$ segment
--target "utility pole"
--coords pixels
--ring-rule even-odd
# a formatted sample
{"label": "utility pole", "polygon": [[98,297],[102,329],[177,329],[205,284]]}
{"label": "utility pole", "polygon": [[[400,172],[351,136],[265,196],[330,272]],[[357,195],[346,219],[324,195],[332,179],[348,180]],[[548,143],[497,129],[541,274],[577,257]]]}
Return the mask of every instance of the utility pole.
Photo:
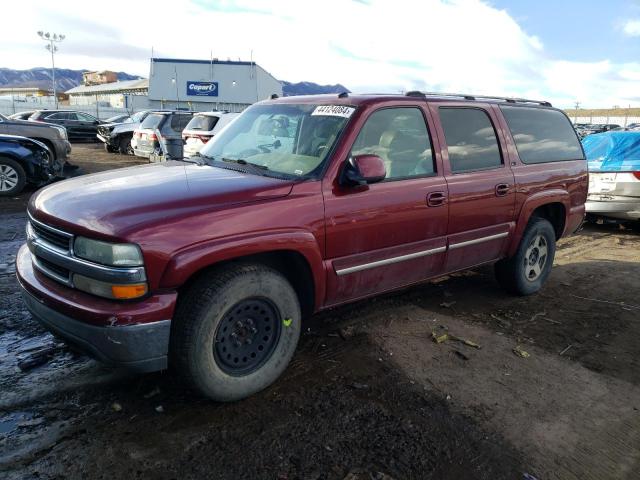
{"label": "utility pole", "polygon": [[578,114],[578,110],[580,106],[580,102],[578,101],[576,101],[575,104],[575,109],[574,124],[578,123],[577,122]]}
{"label": "utility pole", "polygon": [[48,32],[38,31],[38,35],[44,40],[48,42],[45,47],[51,53],[52,67],[52,77],[53,95],[55,100],[55,104],[56,110],[58,107],[58,101],[56,89],[55,76],[55,67],[54,54],[58,51],[58,47],[54,44],[62,42],[65,38],[65,35],[53,33]]}

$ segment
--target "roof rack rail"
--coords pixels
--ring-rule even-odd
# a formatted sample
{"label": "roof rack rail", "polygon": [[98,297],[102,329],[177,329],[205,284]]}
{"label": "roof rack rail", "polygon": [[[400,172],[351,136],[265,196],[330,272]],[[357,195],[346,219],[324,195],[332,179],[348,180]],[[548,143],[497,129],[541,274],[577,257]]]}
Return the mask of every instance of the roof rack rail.
{"label": "roof rack rail", "polygon": [[522,98],[485,95],[475,95],[455,93],[426,92],[416,91],[409,91],[405,93],[406,96],[427,98],[428,97],[441,97],[462,98],[466,100],[496,100],[503,101],[507,103],[528,103],[551,107],[551,103],[547,101],[535,100]]}

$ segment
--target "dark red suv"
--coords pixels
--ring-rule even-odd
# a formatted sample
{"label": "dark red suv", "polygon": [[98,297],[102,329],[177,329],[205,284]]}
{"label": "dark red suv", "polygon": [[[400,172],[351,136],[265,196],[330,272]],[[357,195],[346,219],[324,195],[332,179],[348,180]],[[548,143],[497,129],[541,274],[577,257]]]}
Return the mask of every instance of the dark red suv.
{"label": "dark red suv", "polygon": [[28,241],[17,256],[18,276],[28,308],[45,326],[108,363],[148,372],[174,366],[201,392],[217,400],[236,400],[265,388],[284,371],[296,348],[303,318],[323,309],[419,283],[440,275],[494,262],[498,281],[508,292],[524,295],[538,291],[548,276],[553,264],[556,240],[575,231],[583,220],[587,186],[587,166],[581,146],[566,114],[541,101],[410,92],[405,95],[350,96],[346,94],[275,99],[251,106],[189,161],[173,161],[75,178],[44,188],[33,196],[29,206]]}

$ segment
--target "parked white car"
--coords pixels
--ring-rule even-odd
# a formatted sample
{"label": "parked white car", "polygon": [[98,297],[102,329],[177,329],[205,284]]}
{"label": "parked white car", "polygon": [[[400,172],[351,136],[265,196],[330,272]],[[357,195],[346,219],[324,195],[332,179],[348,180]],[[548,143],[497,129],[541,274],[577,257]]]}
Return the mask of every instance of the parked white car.
{"label": "parked white car", "polygon": [[194,115],[183,131],[182,134],[184,145],[183,149],[184,157],[189,157],[195,155],[209,140],[226,126],[240,114],[234,113],[214,111],[215,112],[200,112]]}
{"label": "parked white car", "polygon": [[587,213],[599,216],[609,217],[621,220],[640,220],[640,131],[615,131],[587,136],[582,141],[589,167],[589,187],[586,208]]}

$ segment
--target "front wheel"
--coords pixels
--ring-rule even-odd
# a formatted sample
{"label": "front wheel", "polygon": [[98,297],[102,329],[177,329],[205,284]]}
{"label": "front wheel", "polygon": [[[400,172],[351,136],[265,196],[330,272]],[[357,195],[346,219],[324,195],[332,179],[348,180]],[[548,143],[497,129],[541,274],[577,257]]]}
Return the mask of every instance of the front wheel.
{"label": "front wheel", "polygon": [[541,218],[532,218],[524,233],[515,255],[511,258],[502,260],[495,265],[495,273],[499,284],[508,292],[518,295],[529,295],[538,291],[542,286],[550,273],[554,260],[556,247],[555,230],[548,220]]}
{"label": "front wheel", "polygon": [[26,183],[26,174],[22,166],[17,162],[8,158],[0,157],[0,196],[10,196],[19,194],[23,189]]}
{"label": "front wheel", "polygon": [[228,267],[202,275],[182,296],[177,307],[171,330],[171,362],[195,389],[210,398],[220,401],[233,401],[247,397],[269,386],[284,372],[295,351],[301,331],[301,313],[298,298],[292,286],[279,272],[263,265],[244,264]]}
{"label": "front wheel", "polygon": [[120,154],[125,155],[132,155],[134,154],[133,149],[131,145],[132,136],[130,135],[122,135],[120,139],[119,140],[119,145],[118,149]]}

